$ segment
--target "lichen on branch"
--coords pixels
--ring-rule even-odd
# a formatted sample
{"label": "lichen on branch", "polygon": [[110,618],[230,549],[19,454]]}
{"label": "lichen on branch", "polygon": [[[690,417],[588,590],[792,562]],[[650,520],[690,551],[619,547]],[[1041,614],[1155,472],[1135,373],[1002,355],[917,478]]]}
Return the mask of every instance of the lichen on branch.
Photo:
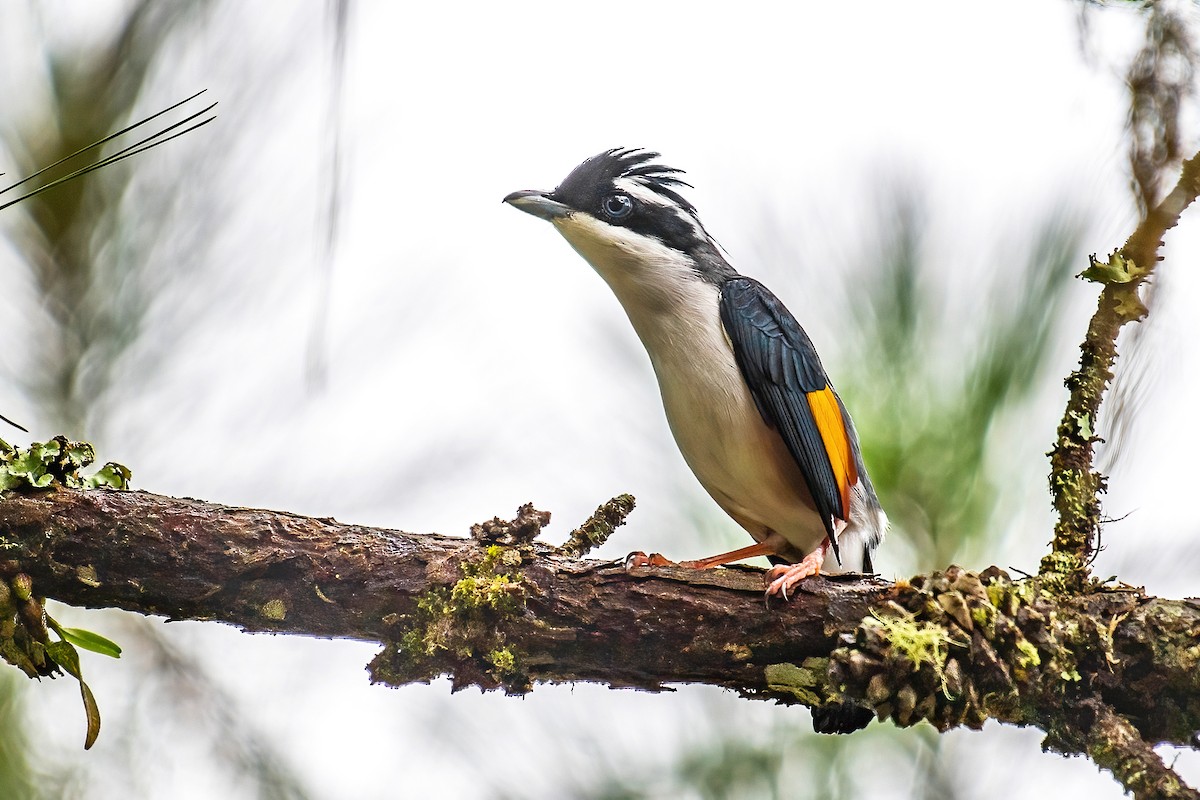
{"label": "lichen on branch", "polygon": [[404,616],[400,621],[404,629],[395,644],[388,644],[369,666],[373,682],[395,685],[429,681],[442,675],[451,675],[456,686],[473,684],[485,689],[502,687],[510,694],[524,693],[532,688],[530,679],[523,671],[520,647],[507,639],[505,620],[523,613],[529,587],[519,567],[531,555],[515,547],[490,544],[459,562],[461,577],[451,586],[434,586],[417,598],[415,612]]}
{"label": "lichen on branch", "polygon": [[95,452],[91,443],[71,441],[60,435],[46,442],[35,442],[24,448],[0,440],[0,492],[21,488],[42,489],[55,485],[76,488],[106,487],[116,489],[128,489],[131,471],[121,463],[109,462],[91,475],[84,475],[81,471],[95,462]]}

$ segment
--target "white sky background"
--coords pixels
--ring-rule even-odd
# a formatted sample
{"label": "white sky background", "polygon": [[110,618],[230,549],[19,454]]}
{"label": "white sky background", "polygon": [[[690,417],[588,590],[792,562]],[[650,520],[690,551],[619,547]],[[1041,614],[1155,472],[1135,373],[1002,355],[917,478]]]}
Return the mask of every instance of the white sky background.
{"label": "white sky background", "polygon": [[[1068,2],[740,4],[376,4],[354,6],[347,63],[343,224],[329,298],[326,389],[316,391],[304,380],[307,338],[319,290],[322,116],[328,109],[328,45],[318,4],[229,4],[207,33],[174,50],[148,111],[205,86],[221,104],[220,130],[191,134],[154,155],[168,164],[218,134],[232,143],[212,183],[232,212],[211,222],[216,272],[163,298],[151,319],[163,332],[187,318],[194,334],[150,381],[130,366],[128,391],[110,419],[100,454],[130,464],[141,489],[451,534],[531,500],[554,513],[556,541],[611,495],[630,490],[640,507],[602,556],[644,548],[692,558],[744,540],[732,522],[706,523],[718,533],[690,534],[695,514],[718,514],[674,450],[641,347],[605,286],[548,226],[499,202],[512,189],[553,187],[582,158],[612,146],[646,146],[688,171],[703,219],[739,268],[773,286],[810,331],[836,381],[838,329],[855,321],[831,316],[821,290],[788,279],[792,265],[758,260],[767,219],[807,236],[797,250],[834,264],[862,251],[886,185],[911,179],[927,201],[929,255],[955,300],[946,312],[966,324],[989,300],[977,291],[1003,251],[1060,202],[1088,214],[1085,251],[1106,252],[1123,241],[1133,222],[1122,133],[1126,99],[1119,76],[1141,31],[1133,15],[1115,9],[1091,14],[1090,46],[1081,49],[1076,5]],[[363,668],[375,648],[360,644],[245,636],[218,626],[181,624],[169,628],[206,660],[304,778],[324,797],[480,796],[490,773],[508,790],[552,798],[570,781],[620,768],[642,773],[715,730],[766,739],[804,713],[745,701],[702,687],[656,696],[580,687],[539,687],[523,701],[469,691],[450,698],[446,683],[395,691],[367,685]],[[1112,476],[1105,509],[1132,517],[1110,527],[1098,569],[1168,596],[1196,595],[1200,562],[1195,534],[1192,408],[1200,373],[1194,350],[1200,217],[1192,210],[1170,237],[1155,335],[1157,370],[1138,435]],[[977,797],[1000,797],[1052,783],[1062,797],[1120,797],[1118,786],[1087,762],[1041,755],[1038,733],[991,727],[982,734],[955,732],[945,746]],[[154,733],[141,779],[155,797],[243,796],[205,770],[206,754],[170,716]],[[1096,291],[1080,282],[1046,396],[1012,445],[1036,460],[1049,447],[1063,398],[1057,382],[1071,367]],[[137,679],[137,653],[120,663],[86,662],[107,730],[87,759],[104,759],[111,731],[140,718],[119,699]],[[47,722],[38,739],[75,748],[76,689],[61,681],[28,692],[32,709],[58,708],[68,722]],[[1034,570],[1045,541],[999,542],[987,561]],[[1028,476],[1030,530],[1050,530],[1042,459]],[[82,2],[68,2],[54,35],[83,35]],[[4,103],[36,104],[38,94],[16,79],[0,80]],[[5,415],[36,421],[30,402],[0,386]],[[890,776],[874,781],[882,796],[909,797],[911,786]],[[104,630],[101,616],[63,611],[72,623]],[[1200,761],[1187,753],[1178,767],[1200,783]],[[21,284],[9,259],[0,254],[0,274]],[[246,65],[282,63],[247,80]]]}

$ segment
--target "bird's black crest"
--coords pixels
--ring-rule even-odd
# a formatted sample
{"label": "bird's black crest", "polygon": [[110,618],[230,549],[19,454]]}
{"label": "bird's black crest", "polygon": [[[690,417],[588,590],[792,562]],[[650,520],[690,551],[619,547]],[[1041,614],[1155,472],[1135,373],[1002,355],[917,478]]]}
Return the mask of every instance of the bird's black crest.
{"label": "bird's black crest", "polygon": [[587,159],[573,170],[554,192],[555,198],[576,208],[588,208],[601,196],[611,191],[615,180],[622,178],[632,178],[694,216],[697,212],[692,204],[674,189],[692,186],[678,176],[683,174],[682,170],[652,162],[660,157],[660,153],[634,148],[614,148]]}
{"label": "bird's black crest", "polygon": [[[702,276],[716,283],[723,275],[734,274],[703,227],[693,204],[675,190],[680,187],[692,187],[681,176],[682,170],[656,163],[659,153],[640,149],[616,148],[593,156],[577,166],[549,196],[554,200],[608,222],[654,238],[692,258]],[[631,193],[617,183],[625,180],[631,181],[660,198],[661,202],[643,202],[643,196],[634,198],[628,214],[619,218],[605,214],[604,201],[616,195]]]}

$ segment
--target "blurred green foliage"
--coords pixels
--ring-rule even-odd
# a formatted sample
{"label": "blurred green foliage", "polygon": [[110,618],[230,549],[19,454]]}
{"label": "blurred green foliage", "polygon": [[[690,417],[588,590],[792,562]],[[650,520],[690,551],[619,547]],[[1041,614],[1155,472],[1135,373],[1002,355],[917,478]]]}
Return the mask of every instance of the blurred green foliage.
{"label": "blurred green foliage", "polygon": [[38,796],[34,788],[34,774],[30,762],[31,748],[25,724],[25,715],[19,687],[28,680],[14,669],[0,669],[0,729],[3,733],[0,737],[0,797],[11,798],[29,798]]}
{"label": "blurred green foliage", "polygon": [[[997,439],[997,422],[1019,418],[1048,377],[1045,367],[1056,334],[1061,334],[1061,308],[1079,259],[1080,228],[1064,215],[1049,213],[1030,239],[1034,246],[995,254],[970,286],[971,302],[956,300],[921,256],[920,215],[910,197],[896,201],[892,219],[883,221],[884,237],[869,274],[855,276],[856,308],[845,313],[851,346],[838,363],[849,368],[838,375],[838,385],[858,428],[871,476],[894,528],[884,546],[902,542],[912,561],[903,566],[920,571],[985,558],[1008,528],[1004,513],[997,513],[1006,480],[1018,469],[1044,471],[1044,464],[1014,464],[1004,456],[1013,449]],[[1040,432],[1048,445],[1054,430]]]}

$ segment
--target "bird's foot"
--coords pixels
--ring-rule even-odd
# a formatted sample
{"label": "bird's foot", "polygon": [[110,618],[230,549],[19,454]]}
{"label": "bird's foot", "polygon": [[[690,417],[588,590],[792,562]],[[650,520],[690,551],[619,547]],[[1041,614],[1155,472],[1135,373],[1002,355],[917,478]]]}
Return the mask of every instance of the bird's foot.
{"label": "bird's foot", "polygon": [[671,561],[658,553],[653,553],[648,555],[640,551],[635,551],[628,554],[625,558],[624,563],[624,567],[626,571],[636,568],[643,567],[681,566],[675,562]]}
{"label": "bird's foot", "polygon": [[765,592],[768,599],[774,595],[779,595],[787,602],[789,591],[805,578],[820,574],[820,569],[823,564],[825,547],[822,547],[804,557],[800,562],[789,565],[777,565],[768,570],[765,575],[767,586]]}

